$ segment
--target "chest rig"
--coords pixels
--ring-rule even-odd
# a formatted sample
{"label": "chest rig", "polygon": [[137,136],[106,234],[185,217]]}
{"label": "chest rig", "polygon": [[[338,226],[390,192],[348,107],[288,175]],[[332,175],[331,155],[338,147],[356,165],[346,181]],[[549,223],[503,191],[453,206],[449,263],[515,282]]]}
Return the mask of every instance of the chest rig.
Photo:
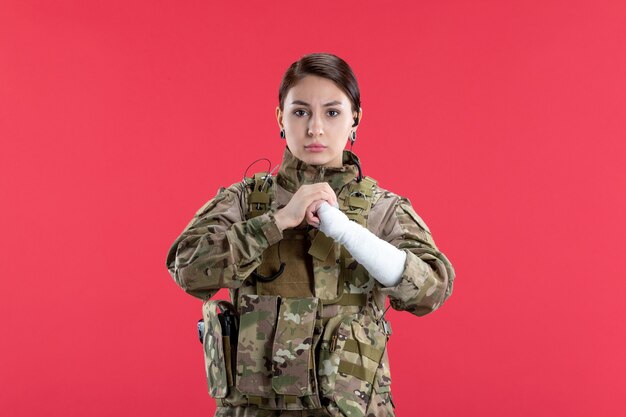
{"label": "chest rig", "polygon": [[[364,312],[374,282],[364,268],[353,259],[348,251],[320,231],[302,224],[296,228],[283,230],[283,239],[267,248],[262,255],[262,262],[240,288],[230,290],[231,298],[239,319],[236,346],[219,331],[225,327],[215,320],[218,307],[225,313],[218,301],[206,301],[204,321],[213,334],[205,335],[204,346],[210,392],[220,406],[254,405],[264,409],[316,409],[325,406],[338,408],[347,415],[364,416],[372,390],[387,392],[389,380],[384,357],[388,335],[372,315]],[[366,227],[377,182],[368,176],[358,181],[351,181],[343,186],[337,196],[339,208],[350,219]],[[262,172],[245,179],[247,202],[246,219],[251,219],[277,208],[275,200],[277,183],[268,173]],[[210,388],[221,383],[223,390],[215,391]]]}
{"label": "chest rig", "polygon": [[[282,240],[266,249],[263,254],[263,261],[254,274],[258,295],[276,295],[284,297],[317,297],[321,305],[366,306],[367,294],[371,288],[366,285],[370,280],[367,271],[355,262],[348,251],[322,232],[305,226],[284,230]],[[360,182],[352,181],[344,186],[337,197],[340,209],[351,220],[365,227],[372,203],[376,180],[366,176]],[[248,219],[256,217],[270,210],[276,184],[266,173],[258,173],[248,180],[250,192],[248,199]]]}

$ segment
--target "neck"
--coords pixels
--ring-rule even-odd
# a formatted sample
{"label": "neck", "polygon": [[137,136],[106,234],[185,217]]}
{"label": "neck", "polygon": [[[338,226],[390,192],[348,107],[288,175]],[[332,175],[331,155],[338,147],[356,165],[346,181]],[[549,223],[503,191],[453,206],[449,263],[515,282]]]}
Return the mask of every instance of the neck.
{"label": "neck", "polygon": [[295,157],[286,146],[279,171],[277,175],[277,181],[282,187],[294,194],[301,185],[318,183],[327,181],[337,194],[344,185],[355,179],[360,180],[360,176],[359,161],[357,156],[349,150],[344,150],[342,157],[342,166],[338,167],[329,167],[310,165]]}

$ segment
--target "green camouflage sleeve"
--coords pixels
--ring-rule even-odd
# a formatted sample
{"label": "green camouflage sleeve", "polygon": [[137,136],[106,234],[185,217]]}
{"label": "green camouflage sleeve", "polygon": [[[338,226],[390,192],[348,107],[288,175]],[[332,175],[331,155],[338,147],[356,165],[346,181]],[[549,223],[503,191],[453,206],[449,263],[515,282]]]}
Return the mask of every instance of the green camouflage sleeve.
{"label": "green camouflage sleeve", "polygon": [[261,255],[265,249],[282,239],[282,231],[277,227],[272,211],[249,220],[245,220],[243,208],[246,201],[240,202],[242,187],[241,183],[237,183],[228,188],[221,187],[216,196],[201,207],[170,248],[167,257],[166,264],[169,272],[178,285],[191,295],[205,300],[210,298],[221,288],[238,288],[248,275],[261,263]]}
{"label": "green camouflage sleeve", "polygon": [[398,248],[405,251],[407,255],[401,280],[398,284],[392,287],[378,287],[381,293],[389,296],[391,306],[397,310],[404,310],[421,317],[439,308],[452,292],[455,275],[454,268],[444,254],[439,251],[426,224],[413,209],[410,202],[406,197],[399,197],[394,205],[394,213],[388,217],[388,222],[383,229],[388,233],[381,237]]}

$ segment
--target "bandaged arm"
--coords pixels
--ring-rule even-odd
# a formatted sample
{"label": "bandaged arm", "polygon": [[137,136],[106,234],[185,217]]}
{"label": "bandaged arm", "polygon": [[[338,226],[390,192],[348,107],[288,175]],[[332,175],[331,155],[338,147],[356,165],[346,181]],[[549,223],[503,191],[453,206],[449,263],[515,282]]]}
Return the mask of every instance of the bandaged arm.
{"label": "bandaged arm", "polygon": [[363,266],[378,282],[387,287],[396,285],[400,282],[406,259],[406,253],[387,242],[379,238],[366,228],[350,220],[343,212],[323,201],[317,211],[317,215],[320,220],[319,230],[345,247],[355,260]]}

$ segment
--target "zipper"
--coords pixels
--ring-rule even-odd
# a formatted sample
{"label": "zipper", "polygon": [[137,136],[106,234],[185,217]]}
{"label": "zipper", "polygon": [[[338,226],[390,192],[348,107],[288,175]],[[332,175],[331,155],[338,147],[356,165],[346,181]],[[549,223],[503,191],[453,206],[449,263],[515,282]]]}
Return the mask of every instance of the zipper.
{"label": "zipper", "polygon": [[324,177],[325,169],[325,167],[320,167],[319,174],[318,178],[316,182],[321,182]]}

